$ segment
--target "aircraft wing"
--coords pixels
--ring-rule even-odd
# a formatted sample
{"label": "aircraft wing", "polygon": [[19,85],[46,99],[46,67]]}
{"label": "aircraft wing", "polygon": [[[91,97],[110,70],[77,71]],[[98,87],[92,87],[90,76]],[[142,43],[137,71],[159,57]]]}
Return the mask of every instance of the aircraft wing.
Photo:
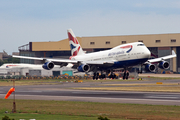
{"label": "aircraft wing", "polygon": [[72,64],[77,63],[79,62],[75,60],[63,59],[59,59],[45,58],[31,57],[23,56],[19,56],[13,55],[12,57],[18,58],[29,59],[38,60],[43,61],[47,61],[45,60],[54,62],[67,63],[74,63]]}
{"label": "aircraft wing", "polygon": [[170,55],[158,58],[148,60],[147,62],[151,62],[150,63],[162,61],[168,59],[175,57],[176,57],[176,52],[175,54],[174,50],[172,50],[172,55]]}
{"label": "aircraft wing", "polygon": [[97,65],[102,65],[107,64],[111,65],[115,63],[112,61],[80,61],[76,60],[64,59],[59,59],[45,58],[31,57],[23,56],[19,56],[13,55],[12,57],[18,58],[29,59],[37,60],[44,61],[51,61],[58,65],[60,64],[58,63],[67,63],[78,64],[82,63],[82,64]]}

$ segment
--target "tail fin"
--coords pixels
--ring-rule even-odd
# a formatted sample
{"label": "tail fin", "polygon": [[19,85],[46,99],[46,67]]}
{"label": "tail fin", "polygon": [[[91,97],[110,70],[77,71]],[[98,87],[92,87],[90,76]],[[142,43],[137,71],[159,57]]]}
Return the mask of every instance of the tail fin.
{"label": "tail fin", "polygon": [[81,55],[85,54],[82,49],[82,48],[79,43],[72,30],[73,29],[69,29],[67,30],[68,34],[69,42],[71,50],[71,55],[74,56]]}

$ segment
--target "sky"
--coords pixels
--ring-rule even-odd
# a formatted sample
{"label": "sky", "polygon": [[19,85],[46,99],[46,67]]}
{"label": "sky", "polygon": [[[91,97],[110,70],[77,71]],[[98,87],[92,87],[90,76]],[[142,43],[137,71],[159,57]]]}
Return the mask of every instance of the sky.
{"label": "sky", "polygon": [[128,35],[155,34],[180,33],[180,0],[0,0],[0,52],[6,51],[10,55],[14,52],[18,52],[18,47],[32,42],[57,41],[62,40],[67,38],[67,29],[71,28],[77,37],[82,37],[105,36]]}

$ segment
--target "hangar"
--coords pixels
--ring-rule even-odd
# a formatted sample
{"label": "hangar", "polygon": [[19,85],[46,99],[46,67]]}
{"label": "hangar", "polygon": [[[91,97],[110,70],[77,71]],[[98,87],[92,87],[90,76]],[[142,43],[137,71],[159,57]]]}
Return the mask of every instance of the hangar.
{"label": "hangar", "polygon": [[[177,53],[177,57],[166,61],[170,62],[170,66],[169,70],[175,72],[180,72],[180,61],[178,61],[180,56],[180,33],[174,33],[172,34],[157,34],[141,35],[137,35],[107,36],[84,37],[77,37],[77,38],[83,49],[85,51],[88,53],[93,52],[110,49],[121,44],[129,43],[134,42],[143,42],[148,48],[151,52],[152,53],[152,57],[160,57],[171,54],[172,49],[173,50]],[[40,57],[61,58],[69,58],[71,55],[69,44],[69,40],[68,39],[64,39],[64,40],[57,41],[39,42],[29,42],[28,44],[24,45],[23,45],[18,48],[21,56]],[[23,63],[40,64],[40,61],[33,60],[21,59],[20,62]]]}

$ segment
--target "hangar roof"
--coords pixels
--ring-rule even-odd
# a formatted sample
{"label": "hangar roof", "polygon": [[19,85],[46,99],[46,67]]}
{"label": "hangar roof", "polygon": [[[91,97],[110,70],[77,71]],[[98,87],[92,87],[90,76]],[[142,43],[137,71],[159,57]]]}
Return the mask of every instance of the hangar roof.
{"label": "hangar roof", "polygon": [[[32,42],[32,51],[69,51],[70,50],[69,41],[68,39],[63,39],[65,40],[56,41],[42,42]],[[81,38],[79,37],[76,38],[78,39],[80,44],[81,44]]]}
{"label": "hangar roof", "polygon": [[[89,37],[77,37],[78,40],[82,47],[82,48],[86,49],[99,48],[111,48],[121,44],[140,41],[144,43],[147,47],[171,47],[180,46],[180,33],[175,33],[173,34],[160,34],[142,35],[134,35],[116,36],[107,36]],[[69,45],[69,41],[68,39],[64,39],[56,42],[32,42],[32,51],[69,51],[70,49]]]}

